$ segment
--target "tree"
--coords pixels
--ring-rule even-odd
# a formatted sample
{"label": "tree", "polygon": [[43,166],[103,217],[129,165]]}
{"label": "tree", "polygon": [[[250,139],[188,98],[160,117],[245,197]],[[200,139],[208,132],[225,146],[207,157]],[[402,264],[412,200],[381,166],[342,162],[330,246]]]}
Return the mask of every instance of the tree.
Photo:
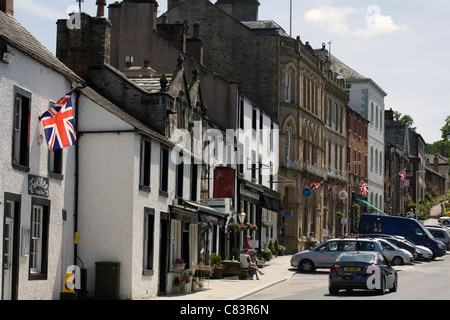
{"label": "tree", "polygon": [[444,126],[441,129],[442,135],[442,139],[445,141],[449,141],[450,139],[450,116],[447,116]]}
{"label": "tree", "polygon": [[403,115],[399,112],[398,111],[394,111],[393,116],[395,121],[401,124],[405,125],[410,129],[414,131],[418,128],[414,127],[413,126],[414,122],[411,116],[407,115]]}

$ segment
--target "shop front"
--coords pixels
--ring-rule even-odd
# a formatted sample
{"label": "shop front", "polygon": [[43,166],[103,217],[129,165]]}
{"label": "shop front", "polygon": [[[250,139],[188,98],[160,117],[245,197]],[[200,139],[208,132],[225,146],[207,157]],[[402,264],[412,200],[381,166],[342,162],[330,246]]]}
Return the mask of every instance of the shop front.
{"label": "shop front", "polygon": [[175,267],[176,263],[182,261],[184,265],[183,269],[195,270],[199,264],[209,265],[209,255],[214,252],[219,252],[224,250],[224,234],[223,229],[226,219],[226,214],[204,205],[178,198],[174,204],[170,208],[170,242],[169,246],[170,250],[169,257],[169,270],[167,278],[167,292],[173,292],[173,286],[174,280],[180,271],[180,269]]}

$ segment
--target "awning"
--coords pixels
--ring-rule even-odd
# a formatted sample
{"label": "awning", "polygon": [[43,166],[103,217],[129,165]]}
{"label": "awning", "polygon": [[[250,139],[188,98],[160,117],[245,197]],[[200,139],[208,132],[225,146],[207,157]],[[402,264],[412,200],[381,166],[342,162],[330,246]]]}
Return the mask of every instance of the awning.
{"label": "awning", "polygon": [[267,209],[273,211],[279,212],[280,210],[280,200],[278,199],[273,198],[263,194],[261,194],[260,197],[260,201],[262,206]]}
{"label": "awning", "polygon": [[[227,217],[227,214],[221,212],[210,207],[196,203],[196,202],[189,201],[182,199],[178,199],[178,205],[171,206],[179,213],[183,208],[186,214],[192,217],[192,216],[195,211],[195,215],[198,220],[194,223],[200,222],[216,224],[223,226]],[[194,219],[191,220],[194,221]]]}
{"label": "awning", "polygon": [[384,211],[374,206],[368,202],[362,199],[356,198],[356,197],[354,198],[367,206],[372,208],[378,212],[384,213]]}

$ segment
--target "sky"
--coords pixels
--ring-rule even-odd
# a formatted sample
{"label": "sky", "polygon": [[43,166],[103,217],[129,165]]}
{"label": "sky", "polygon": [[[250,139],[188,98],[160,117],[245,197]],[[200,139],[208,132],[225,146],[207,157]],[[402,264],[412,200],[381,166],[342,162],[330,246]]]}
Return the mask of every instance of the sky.
{"label": "sky", "polygon": [[[273,20],[282,26],[284,30],[294,38],[298,36],[304,42],[309,41],[313,48],[320,48],[324,42],[334,56],[365,77],[371,79],[386,92],[385,107],[412,117],[417,131],[428,144],[442,139],[440,129],[445,125],[445,120],[450,114],[450,69],[450,18],[450,1],[446,0],[295,0],[260,0],[259,20]],[[15,18],[54,54],[56,46],[56,20],[66,18],[69,12],[78,11],[78,4],[76,0],[15,0]],[[81,9],[94,17],[96,11],[95,0],[83,0]],[[159,16],[167,10],[167,0],[159,0]],[[107,0],[108,5],[117,1]],[[292,2],[292,25],[290,19]]]}

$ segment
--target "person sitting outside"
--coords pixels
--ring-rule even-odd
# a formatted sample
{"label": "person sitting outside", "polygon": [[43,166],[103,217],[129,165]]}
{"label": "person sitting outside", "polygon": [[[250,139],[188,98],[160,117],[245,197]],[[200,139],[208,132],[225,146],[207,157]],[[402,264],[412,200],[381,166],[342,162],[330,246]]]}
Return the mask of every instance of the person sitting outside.
{"label": "person sitting outside", "polygon": [[245,248],[243,252],[240,257],[240,268],[243,269],[247,269],[248,271],[249,279],[252,279],[253,281],[253,276],[256,275],[256,279],[259,280],[259,278],[257,274],[257,268],[252,262],[248,253],[248,249]]}
{"label": "person sitting outside", "polygon": [[314,232],[309,233],[308,244],[310,248],[314,248],[318,243],[314,236]]}
{"label": "person sitting outside", "polygon": [[249,250],[249,254],[251,261],[256,268],[257,270],[256,272],[262,275],[264,275],[264,273],[259,269],[258,264],[258,259],[255,250]]}

